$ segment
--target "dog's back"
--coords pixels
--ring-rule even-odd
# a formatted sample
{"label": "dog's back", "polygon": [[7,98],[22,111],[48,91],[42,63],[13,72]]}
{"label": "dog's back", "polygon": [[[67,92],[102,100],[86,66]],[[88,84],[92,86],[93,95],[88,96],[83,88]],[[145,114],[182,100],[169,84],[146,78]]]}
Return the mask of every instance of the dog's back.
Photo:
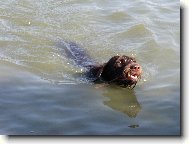
{"label": "dog's back", "polygon": [[83,49],[77,44],[73,42],[63,42],[64,46],[64,50],[67,57],[71,59],[72,59],[75,64],[76,65],[80,67],[88,68],[90,65],[94,65],[96,64],[95,61],[94,62],[86,52],[84,49]]}

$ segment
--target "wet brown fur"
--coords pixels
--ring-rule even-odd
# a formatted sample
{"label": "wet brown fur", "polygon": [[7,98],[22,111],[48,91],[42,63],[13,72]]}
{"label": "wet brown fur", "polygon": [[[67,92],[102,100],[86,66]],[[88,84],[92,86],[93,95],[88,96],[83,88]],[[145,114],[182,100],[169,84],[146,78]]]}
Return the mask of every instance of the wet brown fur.
{"label": "wet brown fur", "polygon": [[[91,66],[89,71],[90,75],[96,78],[95,82],[96,81],[104,81],[110,83],[115,83],[122,86],[127,87],[134,87],[140,78],[141,76],[142,70],[140,65],[136,62],[135,58],[123,55],[121,56],[115,56],[111,58],[108,62],[101,65],[97,65]],[[129,73],[137,75],[138,79],[136,80],[129,79],[128,74]]]}

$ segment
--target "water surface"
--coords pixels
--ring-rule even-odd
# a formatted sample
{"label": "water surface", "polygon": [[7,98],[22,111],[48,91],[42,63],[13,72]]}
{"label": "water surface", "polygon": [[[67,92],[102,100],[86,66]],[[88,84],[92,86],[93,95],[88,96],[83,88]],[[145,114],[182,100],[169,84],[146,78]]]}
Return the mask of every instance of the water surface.
{"label": "water surface", "polygon": [[[7,0],[0,2],[0,114],[0,134],[16,135],[20,134],[29,135],[138,135],[180,135],[180,5],[179,1],[173,0],[155,1],[137,0],[128,1],[120,0],[82,0],[78,1],[74,0],[48,0],[44,1],[34,0]],[[112,56],[119,54],[124,54],[136,57],[137,61],[142,65],[144,73],[141,80],[133,90],[124,89],[116,86],[101,86],[92,84],[77,76],[84,71],[75,65],[72,60],[67,58],[64,52],[62,42],[64,41],[71,41],[76,43],[82,47],[95,61],[101,63],[105,62]]]}

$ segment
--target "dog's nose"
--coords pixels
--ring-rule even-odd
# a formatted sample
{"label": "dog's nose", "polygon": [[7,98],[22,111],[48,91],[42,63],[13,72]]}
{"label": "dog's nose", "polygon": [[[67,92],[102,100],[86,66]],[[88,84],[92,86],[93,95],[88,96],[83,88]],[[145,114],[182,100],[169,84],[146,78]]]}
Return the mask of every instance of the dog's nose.
{"label": "dog's nose", "polygon": [[134,66],[134,69],[140,69],[140,66]]}

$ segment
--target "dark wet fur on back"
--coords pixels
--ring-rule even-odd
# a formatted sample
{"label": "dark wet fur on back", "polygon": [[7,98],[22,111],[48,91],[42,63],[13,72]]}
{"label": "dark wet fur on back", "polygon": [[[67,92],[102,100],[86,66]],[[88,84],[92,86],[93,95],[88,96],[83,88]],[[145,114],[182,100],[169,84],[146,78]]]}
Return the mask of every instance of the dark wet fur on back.
{"label": "dark wet fur on back", "polygon": [[73,42],[68,42],[70,43],[66,43],[66,49],[67,47],[66,52],[67,56],[74,60],[75,64],[81,67],[88,67],[90,65],[94,65],[95,63],[86,52],[84,49],[83,49],[77,44]]}
{"label": "dark wet fur on back", "polygon": [[71,58],[77,66],[85,68],[87,70],[85,74],[87,78],[91,79],[95,82],[101,82],[114,83],[124,87],[127,87],[134,88],[139,79],[140,79],[142,71],[141,66],[137,63],[136,62],[135,58],[124,55],[120,56],[114,56],[106,63],[102,64],[98,64],[90,58],[90,56],[79,46],[75,43],[71,42],[64,42],[65,50],[67,57]]}

